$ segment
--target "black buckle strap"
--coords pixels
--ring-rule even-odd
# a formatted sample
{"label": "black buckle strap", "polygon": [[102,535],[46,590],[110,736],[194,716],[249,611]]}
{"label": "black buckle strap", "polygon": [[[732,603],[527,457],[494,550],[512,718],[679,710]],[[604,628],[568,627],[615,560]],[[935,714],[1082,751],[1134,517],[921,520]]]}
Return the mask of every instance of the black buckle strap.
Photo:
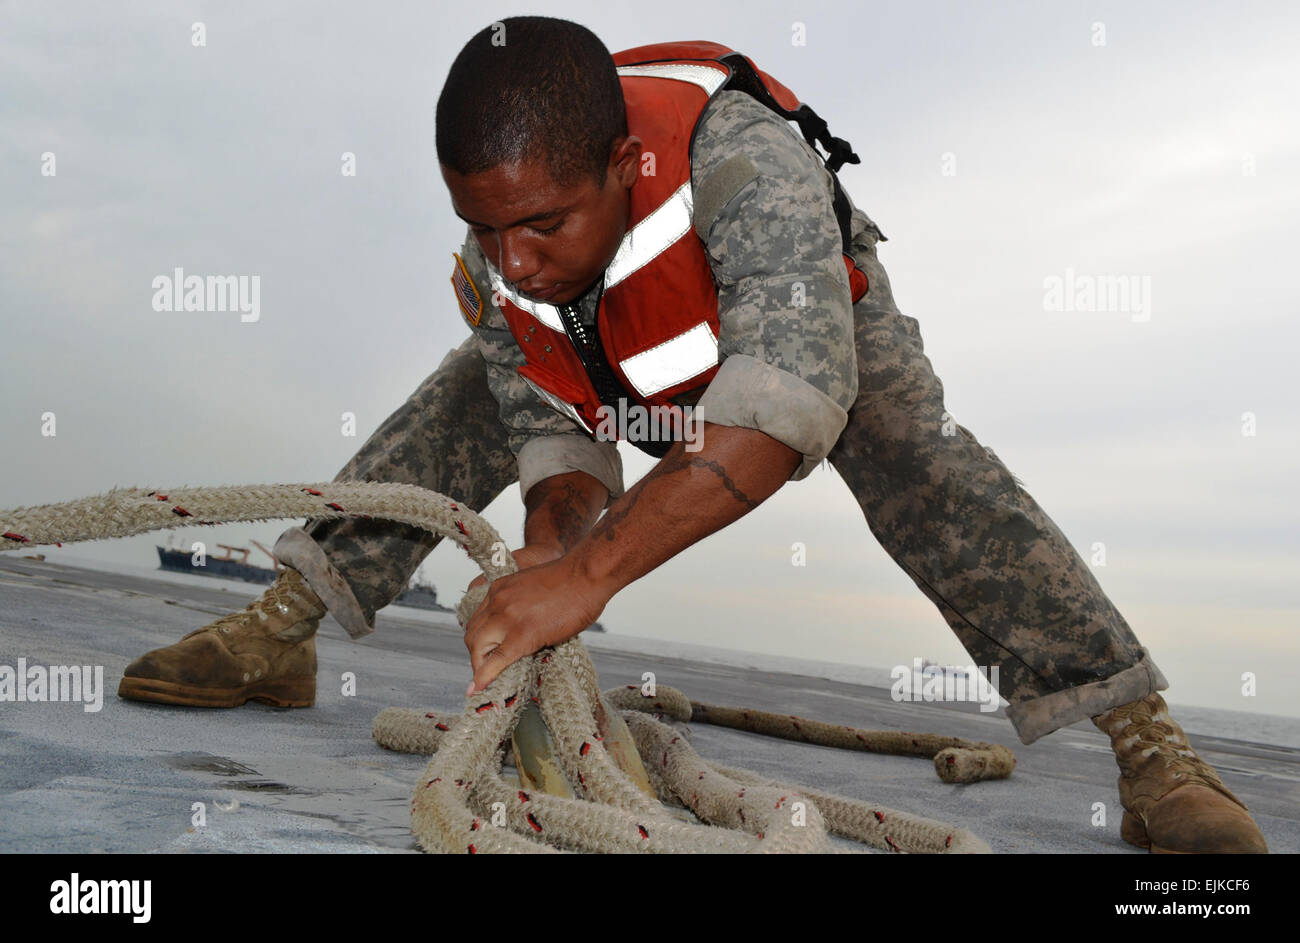
{"label": "black buckle strap", "polygon": [[804,139],[817,154],[816,145],[820,144],[828,151],[825,157],[819,154],[831,176],[834,188],[833,207],[841,233],[843,251],[847,253],[851,244],[852,210],[848,199],[841,186],[837,173],[845,163],[860,164],[860,159],[848,141],[830,134],[826,120],[820,117],[810,106],[801,103],[799,108],[792,111],[782,107],[744,56],[739,53],[733,53],[719,60],[731,67],[732,75],[724,87],[746,93],[788,121],[796,122]]}
{"label": "black buckle strap", "polygon": [[[556,306],[567,335],[572,343],[601,403],[613,411],[616,418],[620,412],[620,400],[627,401],[629,407],[636,403],[613,372],[604,353],[603,346],[599,336],[598,321],[589,333],[579,315],[578,305],[576,301],[569,304]],[[672,442],[660,441],[643,441],[625,439],[656,459],[663,457],[671,447]],[[600,296],[598,292],[596,306],[599,311]]]}
{"label": "black buckle strap", "polygon": [[844,139],[830,135],[826,120],[822,118],[808,105],[802,103],[798,111],[786,114],[798,124],[805,139],[810,145],[821,144],[826,151],[825,165],[833,173],[838,172],[845,163],[860,164],[860,158],[853,150],[851,144]]}

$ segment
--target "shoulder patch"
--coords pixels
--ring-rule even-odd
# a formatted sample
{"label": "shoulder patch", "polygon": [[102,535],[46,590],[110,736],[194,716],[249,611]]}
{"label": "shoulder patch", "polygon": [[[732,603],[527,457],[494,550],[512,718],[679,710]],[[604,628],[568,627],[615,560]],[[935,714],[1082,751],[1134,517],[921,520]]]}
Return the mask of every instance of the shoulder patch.
{"label": "shoulder patch", "polygon": [[453,286],[457,302],[465,319],[471,327],[477,327],[483,312],[483,304],[477,288],[469,275],[459,254],[453,253],[455,263],[451,277],[451,282]]}
{"label": "shoulder patch", "polygon": [[760,176],[760,172],[747,155],[737,152],[721,163],[694,191],[693,223],[702,240],[707,241],[709,231],[722,209],[752,181]]}

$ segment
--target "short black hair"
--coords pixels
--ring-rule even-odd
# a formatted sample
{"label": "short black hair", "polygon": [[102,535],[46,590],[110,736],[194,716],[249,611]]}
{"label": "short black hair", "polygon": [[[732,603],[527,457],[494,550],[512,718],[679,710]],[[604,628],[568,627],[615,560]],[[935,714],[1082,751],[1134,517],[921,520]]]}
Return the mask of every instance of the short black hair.
{"label": "short black hair", "polygon": [[603,185],[614,139],[627,134],[626,113],[621,85],[609,50],[592,31],[576,23],[551,17],[523,16],[496,21],[473,36],[454,60],[438,101],[436,111],[436,148],[439,161],[459,174],[474,174],[508,163],[540,158],[561,187],[576,184],[585,176]]}

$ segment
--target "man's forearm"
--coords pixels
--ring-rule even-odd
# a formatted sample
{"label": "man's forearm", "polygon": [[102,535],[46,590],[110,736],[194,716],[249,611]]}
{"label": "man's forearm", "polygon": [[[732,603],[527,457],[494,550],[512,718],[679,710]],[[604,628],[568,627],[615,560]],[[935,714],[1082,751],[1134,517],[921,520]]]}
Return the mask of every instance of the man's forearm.
{"label": "man's forearm", "polygon": [[567,553],[590,530],[608,499],[608,490],[599,480],[583,472],[575,471],[553,476],[538,482],[530,488],[525,499],[526,514],[524,540],[526,546],[553,548],[560,553]]}
{"label": "man's forearm", "polygon": [[704,423],[700,451],[688,453],[680,441],[636,485],[611,504],[594,528],[568,551],[586,578],[610,596],[701,539],[739,519],[778,490],[800,464],[801,454],[758,430]]}

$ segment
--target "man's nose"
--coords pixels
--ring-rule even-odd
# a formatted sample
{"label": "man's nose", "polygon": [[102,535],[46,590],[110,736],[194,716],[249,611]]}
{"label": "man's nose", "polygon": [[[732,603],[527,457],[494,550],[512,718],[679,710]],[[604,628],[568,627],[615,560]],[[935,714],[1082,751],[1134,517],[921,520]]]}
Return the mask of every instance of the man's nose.
{"label": "man's nose", "polygon": [[499,235],[500,255],[499,266],[503,277],[508,281],[515,284],[522,283],[536,274],[540,266],[536,253],[529,250],[525,240],[514,234],[505,233]]}

